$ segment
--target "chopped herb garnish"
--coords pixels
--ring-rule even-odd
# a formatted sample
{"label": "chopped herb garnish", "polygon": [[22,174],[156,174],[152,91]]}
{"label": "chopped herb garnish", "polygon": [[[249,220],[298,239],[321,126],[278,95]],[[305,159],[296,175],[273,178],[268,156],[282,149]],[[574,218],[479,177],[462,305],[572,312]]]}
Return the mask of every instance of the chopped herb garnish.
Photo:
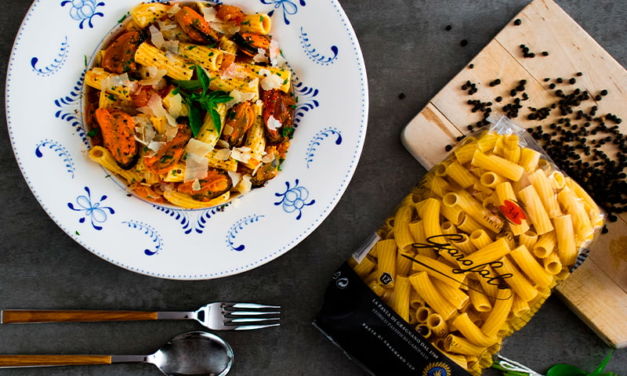
{"label": "chopped herb garnish", "polygon": [[97,128],[93,128],[95,129],[91,129],[87,134],[87,136],[92,137],[93,137],[97,136],[99,132]]}
{"label": "chopped herb garnish", "polygon": [[86,68],[88,65],[88,59],[87,55],[84,55],[84,64]]}
{"label": "chopped herb garnish", "polygon": [[282,129],[281,127],[281,132],[280,132],[283,137],[293,138],[293,133],[294,135],[295,128],[291,127],[283,127]]}
{"label": "chopped herb garnish", "polygon": [[80,233],[77,231],[75,231],[75,234],[78,236],[80,236]]}
{"label": "chopped herb garnish", "polygon": [[122,16],[122,17],[116,22],[121,23],[131,14],[128,12]]}
{"label": "chopped herb garnish", "polygon": [[278,170],[281,171],[282,171],[283,164],[285,160],[286,159],[281,158],[279,159],[279,163]]}
{"label": "chopped herb garnish", "polygon": [[117,101],[117,97],[113,94],[107,93],[107,98],[112,101]]}
{"label": "chopped herb garnish", "polygon": [[189,50],[192,50],[198,47],[194,45],[192,45],[186,48]]}
{"label": "chopped herb garnish", "polygon": [[247,20],[243,22],[242,21],[241,25],[250,25],[250,21],[248,20]]}

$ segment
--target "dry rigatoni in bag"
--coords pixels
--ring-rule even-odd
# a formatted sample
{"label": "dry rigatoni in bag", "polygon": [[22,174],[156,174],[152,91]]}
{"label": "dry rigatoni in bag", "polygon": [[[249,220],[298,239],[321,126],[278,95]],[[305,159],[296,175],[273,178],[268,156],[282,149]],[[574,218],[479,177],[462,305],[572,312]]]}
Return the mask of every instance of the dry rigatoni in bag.
{"label": "dry rigatoni in bag", "polygon": [[550,294],[553,287],[570,274],[580,253],[594,238],[604,224],[604,215],[587,193],[573,180],[564,174],[521,128],[503,118],[489,128],[466,137],[451,153],[447,159],[435,166],[401,203],[394,214],[336,274],[327,292],[324,306],[315,323],[326,335],[373,374],[380,375],[477,375],[492,364],[492,356],[500,350],[503,339],[525,325]]}

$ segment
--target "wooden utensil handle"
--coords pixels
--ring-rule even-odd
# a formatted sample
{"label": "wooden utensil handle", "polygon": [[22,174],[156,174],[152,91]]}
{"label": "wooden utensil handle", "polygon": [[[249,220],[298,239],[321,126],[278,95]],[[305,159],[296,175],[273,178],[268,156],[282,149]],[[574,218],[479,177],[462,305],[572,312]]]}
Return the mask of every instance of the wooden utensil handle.
{"label": "wooden utensil handle", "polygon": [[58,366],[81,365],[96,365],[111,364],[111,356],[101,355],[0,355],[0,367],[22,367],[45,366]]}
{"label": "wooden utensil handle", "polygon": [[67,311],[61,310],[6,310],[2,312],[1,323],[32,323],[55,322],[89,322],[112,321],[127,321],[150,320],[157,320],[157,312],[127,311],[87,311],[71,310]]}

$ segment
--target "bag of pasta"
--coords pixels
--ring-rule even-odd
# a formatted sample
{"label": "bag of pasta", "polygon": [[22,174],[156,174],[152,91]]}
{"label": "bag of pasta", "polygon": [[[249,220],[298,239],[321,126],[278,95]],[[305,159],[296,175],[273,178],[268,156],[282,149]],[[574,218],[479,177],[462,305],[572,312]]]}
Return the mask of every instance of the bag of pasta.
{"label": "bag of pasta", "polygon": [[504,338],[523,327],[549,296],[552,288],[571,272],[582,249],[591,242],[603,225],[604,215],[588,194],[574,181],[562,173],[525,131],[504,118],[486,130],[470,135],[455,148],[447,159],[435,166],[401,203],[395,212],[366,244],[335,274],[326,296],[324,305],[314,324],[351,356],[376,375],[479,375],[485,367],[489,367]]}

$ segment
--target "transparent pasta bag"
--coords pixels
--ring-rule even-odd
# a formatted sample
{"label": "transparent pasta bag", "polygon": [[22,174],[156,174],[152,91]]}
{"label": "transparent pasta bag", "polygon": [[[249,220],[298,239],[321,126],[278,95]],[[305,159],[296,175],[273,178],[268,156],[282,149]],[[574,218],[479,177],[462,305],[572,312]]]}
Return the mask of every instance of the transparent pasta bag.
{"label": "transparent pasta bag", "polygon": [[375,375],[443,375],[480,375],[483,369],[491,365],[493,355],[499,351],[503,339],[524,326],[549,296],[553,287],[585,259],[583,251],[604,225],[604,214],[590,196],[577,183],[562,172],[524,130],[504,117],[486,129],[472,134],[455,147],[446,159],[431,169],[420,183],[403,200],[394,214],[335,274],[326,294],[324,305],[314,324],[350,356]]}

